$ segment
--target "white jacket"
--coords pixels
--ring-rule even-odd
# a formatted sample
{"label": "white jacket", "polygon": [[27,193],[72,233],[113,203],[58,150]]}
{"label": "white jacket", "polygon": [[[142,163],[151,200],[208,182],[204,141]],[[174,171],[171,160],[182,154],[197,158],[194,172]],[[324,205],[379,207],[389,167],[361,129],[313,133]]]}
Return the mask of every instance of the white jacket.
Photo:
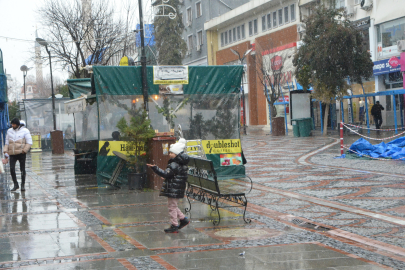
{"label": "white jacket", "polygon": [[10,128],[7,132],[4,150],[4,152],[8,152],[9,155],[14,155],[21,154],[24,149],[25,154],[26,153],[27,153],[31,147],[32,143],[32,138],[30,133],[28,129],[23,126],[16,129]]}

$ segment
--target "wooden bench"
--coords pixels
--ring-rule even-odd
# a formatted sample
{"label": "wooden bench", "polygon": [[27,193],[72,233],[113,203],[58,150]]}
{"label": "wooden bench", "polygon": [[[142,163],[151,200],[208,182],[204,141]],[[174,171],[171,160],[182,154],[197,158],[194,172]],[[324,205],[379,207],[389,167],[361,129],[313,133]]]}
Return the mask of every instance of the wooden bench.
{"label": "wooden bench", "polygon": [[[218,215],[218,220],[213,221],[213,225],[218,225],[221,218],[219,208],[236,207],[244,207],[243,214],[243,218],[246,223],[251,223],[250,219],[246,218],[247,199],[246,194],[250,192],[252,188],[252,180],[247,176],[229,176],[225,178],[218,179],[214,166],[212,161],[198,157],[194,157],[190,156],[187,185],[186,193],[186,197],[189,203],[189,208],[184,209],[187,213],[191,211],[191,205],[190,198],[197,200],[210,206],[212,211],[216,211]],[[248,189],[248,192],[244,192],[239,189]],[[248,179],[248,182],[242,181]]]}

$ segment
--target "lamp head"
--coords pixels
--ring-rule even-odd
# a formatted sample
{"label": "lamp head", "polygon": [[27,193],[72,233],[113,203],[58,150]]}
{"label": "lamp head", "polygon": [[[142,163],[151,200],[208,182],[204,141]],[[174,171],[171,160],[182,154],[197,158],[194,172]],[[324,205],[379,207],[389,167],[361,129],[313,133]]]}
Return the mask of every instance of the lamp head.
{"label": "lamp head", "polygon": [[47,47],[48,45],[47,41],[41,38],[36,38],[36,42],[37,42],[41,45]]}
{"label": "lamp head", "polygon": [[28,67],[26,65],[22,65],[20,68],[20,70],[24,72],[28,71]]}
{"label": "lamp head", "polygon": [[250,49],[246,51],[244,55],[244,58],[246,56],[251,52],[252,52],[253,49]]}

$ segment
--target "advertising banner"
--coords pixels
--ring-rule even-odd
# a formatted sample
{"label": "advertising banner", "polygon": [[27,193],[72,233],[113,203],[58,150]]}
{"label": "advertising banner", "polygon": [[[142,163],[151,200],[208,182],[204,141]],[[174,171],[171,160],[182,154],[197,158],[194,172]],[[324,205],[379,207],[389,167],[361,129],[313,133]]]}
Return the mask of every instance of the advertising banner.
{"label": "advertising banner", "polygon": [[[228,139],[226,140],[202,140],[202,144],[204,149],[205,154],[218,154],[237,153],[241,153],[242,151],[241,146],[240,139]],[[188,142],[187,145],[188,146],[190,150],[196,151],[198,149],[193,149],[192,145],[197,145],[197,142]]]}
{"label": "advertising banner", "polygon": [[373,75],[379,75],[391,73],[400,71],[401,69],[400,61],[400,57],[395,57],[395,56],[388,59],[377,61],[374,62],[373,73]]}

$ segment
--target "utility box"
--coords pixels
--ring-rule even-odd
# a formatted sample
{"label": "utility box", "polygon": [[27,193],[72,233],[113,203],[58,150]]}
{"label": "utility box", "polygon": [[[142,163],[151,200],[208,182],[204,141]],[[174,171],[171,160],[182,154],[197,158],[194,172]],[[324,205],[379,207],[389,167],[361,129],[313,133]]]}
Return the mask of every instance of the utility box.
{"label": "utility box", "polygon": [[[166,169],[167,164],[170,158],[169,155],[169,151],[170,145],[176,142],[176,137],[170,137],[164,136],[166,137],[155,137],[150,141],[149,150],[149,154],[148,163],[156,165],[162,169]],[[148,181],[147,186],[152,189],[159,190],[162,186],[164,180],[150,169],[147,169],[147,177]]]}

